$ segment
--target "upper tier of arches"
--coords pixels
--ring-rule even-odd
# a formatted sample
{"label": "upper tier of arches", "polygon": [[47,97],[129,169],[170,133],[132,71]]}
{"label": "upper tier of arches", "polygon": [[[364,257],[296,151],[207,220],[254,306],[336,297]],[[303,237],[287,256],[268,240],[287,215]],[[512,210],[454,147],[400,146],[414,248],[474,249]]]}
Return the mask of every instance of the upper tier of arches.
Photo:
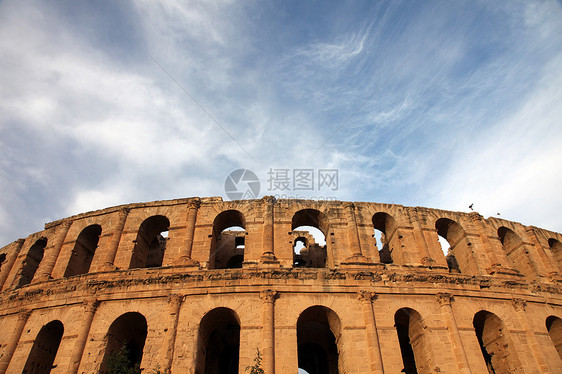
{"label": "upper tier of arches", "polygon": [[330,268],[362,267],[376,269],[403,267],[407,269],[423,268],[431,271],[471,276],[500,274],[522,280],[548,282],[562,280],[562,234],[497,218],[485,219],[477,213],[464,213],[389,204],[310,201],[306,200],[277,200],[267,197],[260,200],[224,201],[219,198],[194,198],[121,206],[82,214],[46,224],[44,230],[5,246],[0,251],[0,286],[5,290],[52,279],[74,277],[96,272],[182,265],[211,270],[260,267],[264,263],[269,267]]}

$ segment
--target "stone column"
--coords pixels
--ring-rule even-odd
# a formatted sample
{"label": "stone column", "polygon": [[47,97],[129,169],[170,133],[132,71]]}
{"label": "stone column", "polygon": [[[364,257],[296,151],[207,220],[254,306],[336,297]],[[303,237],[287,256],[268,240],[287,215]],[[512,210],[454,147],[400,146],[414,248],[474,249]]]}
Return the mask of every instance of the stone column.
{"label": "stone column", "polygon": [[534,331],[532,329],[528,321],[525,310],[526,306],[526,301],[522,299],[518,298],[513,298],[513,304],[514,308],[518,317],[519,323],[525,332],[527,340],[530,344],[531,351],[535,360],[540,373],[547,374],[553,374],[544,356],[539,342]]}
{"label": "stone column", "polygon": [[25,239],[17,239],[12,245],[9,251],[8,250],[8,255],[5,262],[2,266],[0,274],[0,290],[2,290],[4,284],[23,245]]}
{"label": "stone column", "polygon": [[370,364],[370,372],[378,374],[383,374],[384,370],[378,334],[376,326],[376,322],[372,304],[377,295],[373,292],[362,291],[357,294],[358,298],[361,302],[362,306],[363,315],[365,323],[367,336],[367,346]]}
{"label": "stone column", "polygon": [[419,215],[418,217],[419,211],[415,208],[407,208],[408,215],[410,220],[413,225],[413,234],[416,245],[420,250],[420,262],[424,265],[432,265],[436,262],[431,254],[421,225]]}
{"label": "stone column", "polygon": [[0,374],[6,373],[7,368],[14,353],[17,347],[20,338],[26,323],[31,313],[30,311],[26,310],[21,312],[18,316],[17,322],[10,336],[5,349],[4,354],[0,360]]}
{"label": "stone column", "polygon": [[[501,246],[495,245],[492,242],[488,234],[488,227],[482,216],[475,212],[469,214],[478,231],[477,236],[479,237],[482,247],[488,258],[491,265],[491,267],[487,269],[488,273],[492,274],[497,272],[501,272],[509,274],[518,274],[509,264],[509,261]],[[474,235],[471,234],[466,234],[467,239],[468,238]],[[498,237],[496,243],[500,243]],[[495,241],[496,237],[493,238]]]}
{"label": "stone column", "polygon": [[263,244],[262,242],[263,249],[263,256],[269,257],[274,256],[274,208],[275,198],[272,196],[266,196],[262,198],[262,204],[265,205],[264,210]]}
{"label": "stone column", "polygon": [[274,307],[275,299],[279,296],[278,292],[271,290],[266,290],[261,292],[260,293],[260,297],[263,301],[262,311],[263,331],[262,335],[263,347],[263,357],[265,374],[275,374],[275,330]]}
{"label": "stone column", "polygon": [[119,218],[117,226],[112,235],[109,247],[104,260],[103,269],[106,271],[110,271],[115,270],[114,262],[118,248],[127,217],[130,210],[129,208],[123,208],[118,211]]}
{"label": "stone column", "polygon": [[81,328],[77,337],[77,339],[71,354],[70,365],[67,373],[73,374],[77,373],[80,365],[81,360],[87,340],[93,319],[96,311],[99,304],[99,300],[94,299],[83,302],[83,307],[84,309],[83,314],[83,318]]}
{"label": "stone column", "polygon": [[350,211],[351,221],[347,224],[351,225],[348,231],[349,243],[351,247],[352,256],[363,257],[360,241],[355,211],[355,206],[353,203],[349,203],[348,206]]}
{"label": "stone column", "polygon": [[544,248],[537,237],[535,232],[534,227],[530,226],[525,228],[528,238],[530,238],[531,242],[530,244],[535,248],[537,254],[541,259],[543,263],[546,272],[548,276],[560,274],[560,270],[557,261],[552,254],[551,251],[545,251]]}
{"label": "stone column", "polygon": [[43,261],[45,262],[40,272],[36,282],[40,282],[49,280],[53,269],[57,260],[65,239],[69,229],[73,221],[63,221],[59,226],[56,233],[56,240],[51,250],[45,252],[46,256]]}
{"label": "stone column", "polygon": [[179,313],[183,298],[179,295],[175,294],[168,297],[169,310],[169,314],[166,333],[164,338],[163,355],[164,353],[162,365],[163,374],[171,372],[172,363],[173,363],[175,343],[177,333],[177,329],[179,317]]}
{"label": "stone column", "polygon": [[184,245],[184,251],[180,257],[180,263],[184,265],[195,265],[198,263],[191,259],[193,244],[196,223],[198,210],[201,205],[200,199],[198,199],[189,201],[188,206],[188,210],[186,226],[186,237]]}
{"label": "stone column", "polygon": [[459,370],[459,373],[470,374],[472,373],[462,341],[454,315],[451,303],[454,297],[449,293],[438,293],[436,296],[441,308],[441,312],[448,331],[449,338],[452,345],[454,354],[456,358],[457,366]]}

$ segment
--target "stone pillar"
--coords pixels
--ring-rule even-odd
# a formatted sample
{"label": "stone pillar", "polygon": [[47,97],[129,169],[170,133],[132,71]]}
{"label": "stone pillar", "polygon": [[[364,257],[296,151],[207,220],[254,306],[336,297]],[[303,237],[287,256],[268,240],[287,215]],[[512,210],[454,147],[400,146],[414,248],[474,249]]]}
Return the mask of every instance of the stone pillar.
{"label": "stone pillar", "polygon": [[5,262],[2,266],[0,274],[0,290],[2,290],[4,284],[23,245],[25,239],[17,239],[11,246],[8,252],[8,256],[6,258]]}
{"label": "stone pillar", "polygon": [[537,237],[535,232],[534,227],[530,226],[525,228],[528,237],[531,241],[530,243],[534,248],[538,256],[542,261],[544,265],[545,271],[548,276],[560,274],[560,269],[556,260],[550,251],[545,251],[544,248]]}
{"label": "stone pillar", "polygon": [[279,295],[276,291],[270,290],[266,290],[261,292],[260,293],[260,297],[263,301],[262,311],[263,331],[262,335],[263,357],[265,374],[275,374],[275,329],[274,306],[275,300]]}
{"label": "stone pillar", "polygon": [[378,374],[383,374],[384,370],[378,334],[376,326],[376,322],[372,304],[377,295],[373,292],[362,291],[357,294],[359,300],[361,301],[363,314],[366,328],[367,340],[367,346],[370,364],[370,372]]}
{"label": "stone pillar", "polygon": [[17,347],[19,340],[24,329],[26,323],[31,313],[30,311],[26,310],[20,313],[17,320],[16,324],[8,341],[5,349],[4,354],[0,360],[0,374],[6,373],[8,366],[13,355]]}
{"label": "stone pillar", "polygon": [[197,262],[191,259],[192,252],[195,229],[197,217],[198,210],[202,204],[199,198],[195,200],[191,200],[188,204],[188,210],[186,226],[186,237],[184,247],[184,251],[180,257],[180,263],[184,265],[197,265]]}
{"label": "stone pillar", "polygon": [[427,266],[435,265],[433,264],[437,261],[433,257],[425,237],[422,226],[420,222],[419,211],[415,208],[407,208],[408,215],[410,220],[413,225],[413,234],[417,249],[419,247],[420,263]]}
{"label": "stone pillar", "polygon": [[[487,269],[487,273],[493,274],[497,272],[508,274],[518,274],[510,265],[506,255],[500,245],[492,243],[488,233],[488,226],[481,215],[475,212],[469,214],[478,231],[478,236],[482,245],[482,248],[488,257],[491,267]],[[499,238],[494,237],[493,240],[497,239],[497,243],[500,243]],[[472,234],[467,234],[468,239]]]}
{"label": "stone pillar", "polygon": [[168,298],[169,310],[169,314],[166,333],[164,338],[163,355],[164,353],[162,367],[163,373],[170,373],[173,361],[176,336],[179,317],[179,313],[183,298],[179,295],[172,295]]}
{"label": "stone pillar", "polygon": [[266,196],[262,198],[262,204],[265,204],[264,211],[264,220],[263,243],[263,247],[264,253],[271,252],[269,253],[274,253],[274,221],[273,204],[276,199],[272,196]]}
{"label": "stone pillar", "polygon": [[117,225],[112,235],[109,247],[104,261],[103,268],[106,271],[110,271],[115,270],[114,262],[118,248],[127,217],[130,210],[129,208],[123,208],[118,211],[119,219]]}
{"label": "stone pillar", "polygon": [[67,220],[61,223],[58,228],[56,234],[56,240],[53,247],[50,251],[45,251],[44,265],[40,268],[40,272],[36,282],[40,282],[50,280],[51,274],[59,255],[65,239],[72,222]]}
{"label": "stone pillar", "polygon": [[454,297],[449,293],[438,293],[436,296],[441,309],[442,316],[447,328],[450,341],[452,345],[459,373],[470,374],[472,373],[469,363],[462,341],[454,315],[451,303]]}
{"label": "stone pillar", "polygon": [[270,263],[278,263],[277,259],[274,252],[274,206],[276,199],[272,196],[266,196],[262,198],[262,205],[264,205],[264,215],[263,238],[262,244],[263,248],[263,252],[261,256],[261,262]]}
{"label": "stone pillar", "polygon": [[359,236],[356,217],[355,212],[355,205],[352,203],[347,204],[350,211],[350,215],[351,219],[348,225],[350,226],[348,231],[348,235],[351,252],[353,257],[362,257],[362,253]]}
{"label": "stone pillar", "polygon": [[539,342],[534,331],[532,329],[528,321],[525,310],[526,306],[526,301],[518,298],[513,298],[513,304],[514,308],[518,317],[519,324],[524,330],[531,349],[530,349],[536,362],[538,368],[540,373],[545,374],[553,374],[544,356]]}
{"label": "stone pillar", "polygon": [[84,302],[83,307],[84,307],[82,324],[75,344],[72,352],[69,366],[68,373],[73,374],[77,373],[80,365],[81,360],[87,340],[93,319],[96,311],[99,304],[99,300],[94,299]]}

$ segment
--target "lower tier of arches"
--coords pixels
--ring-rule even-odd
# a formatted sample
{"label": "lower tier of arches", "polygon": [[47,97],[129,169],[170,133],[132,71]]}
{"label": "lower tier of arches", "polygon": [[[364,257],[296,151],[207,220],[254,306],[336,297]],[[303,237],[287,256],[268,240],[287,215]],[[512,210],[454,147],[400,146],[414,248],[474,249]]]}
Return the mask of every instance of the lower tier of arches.
{"label": "lower tier of arches", "polygon": [[26,309],[12,310],[0,316],[0,372],[73,373],[109,372],[115,360],[148,373],[157,372],[212,374],[244,373],[246,368],[256,364],[259,351],[259,365],[268,374],[305,372],[310,374],[377,373],[555,373],[562,372],[562,307],[551,300],[545,303],[499,293],[493,298],[475,291],[444,290],[432,292],[428,288],[374,287],[322,290],[315,286],[290,287],[282,284],[245,287],[223,285],[219,288],[184,292],[179,289],[166,295],[156,291],[99,293],[84,300],[45,300],[29,304]]}

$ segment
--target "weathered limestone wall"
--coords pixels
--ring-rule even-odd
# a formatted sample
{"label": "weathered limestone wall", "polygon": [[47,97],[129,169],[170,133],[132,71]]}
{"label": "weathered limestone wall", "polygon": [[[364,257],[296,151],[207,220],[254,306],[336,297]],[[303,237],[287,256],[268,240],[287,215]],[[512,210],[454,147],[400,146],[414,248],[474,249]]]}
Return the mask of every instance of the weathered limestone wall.
{"label": "weathered limestone wall", "polygon": [[[403,349],[396,326],[405,323],[406,342],[411,347],[418,373],[488,373],[478,336],[494,336],[497,325],[502,329],[498,339],[509,343],[509,348],[485,346],[522,373],[562,373],[562,360],[555,346],[562,346],[562,333],[556,327],[549,332],[548,317],[562,325],[562,234],[497,218],[485,219],[479,215],[389,204],[279,200],[267,197],[260,200],[224,201],[220,198],[191,198],[120,206],[74,216],[46,224],[45,229],[0,248],[0,373],[21,373],[47,324],[59,320],[64,329],[52,366],[52,373],[90,373],[100,371],[114,322],[127,313],[143,316],[147,325],[140,367],[147,372],[158,369],[179,373],[196,373],[197,360],[210,336],[201,331],[201,321],[214,310],[230,316],[227,323],[239,326],[239,373],[252,363],[259,348],[266,373],[297,373],[300,341],[305,333],[334,340],[338,373],[398,373],[404,368]],[[326,267],[296,267],[293,246],[300,226],[316,226],[326,237]],[[222,248],[232,247],[235,236],[244,238],[242,268],[223,268],[227,257]],[[151,242],[166,230],[165,248],[161,263],[150,263]],[[374,229],[382,231],[388,245],[392,263],[382,263],[374,238]],[[438,240],[438,234],[446,238],[459,265],[460,273],[450,270]],[[303,316],[312,309],[319,330],[305,330]],[[84,240],[80,235],[94,225],[101,227],[99,238]],[[70,259],[86,272],[65,278]],[[225,233],[222,243],[221,230],[233,226],[242,226],[246,232]],[[149,267],[130,268],[133,256]],[[478,326],[476,315],[490,315]],[[220,325],[220,318],[210,322],[210,329]],[[217,249],[224,258],[214,264]],[[228,252],[228,256],[240,255],[240,250]],[[93,256],[82,255],[91,249]]]}

